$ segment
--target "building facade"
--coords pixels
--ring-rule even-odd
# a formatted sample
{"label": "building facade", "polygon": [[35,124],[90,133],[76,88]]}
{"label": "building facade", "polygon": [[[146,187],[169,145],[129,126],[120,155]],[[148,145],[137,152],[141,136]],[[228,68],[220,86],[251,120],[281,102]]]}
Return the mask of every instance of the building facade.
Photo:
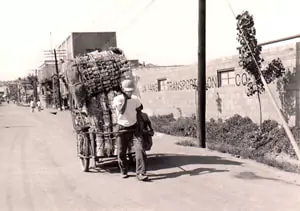
{"label": "building facade", "polygon": [[[195,87],[197,84],[197,65],[172,67],[139,68],[134,70],[136,74],[140,76],[140,80],[138,84],[141,94],[145,109],[152,114],[160,114],[179,113],[184,116],[189,116],[196,113],[197,97],[197,93]],[[206,107],[207,105],[206,116],[207,120],[211,118],[220,118],[225,119],[237,114],[249,117],[257,123],[260,117],[259,106],[257,96],[247,97],[247,84],[251,78],[238,64],[238,55],[233,56],[214,60],[207,62],[206,69],[206,80],[207,86]],[[286,89],[282,92],[277,89],[276,82],[269,85],[277,103],[283,111],[288,110],[290,126],[299,123],[300,107],[299,98],[300,76],[300,43],[293,43],[276,47],[263,49],[262,55],[266,64],[279,57],[282,61],[286,69],[292,72],[293,76]],[[262,115],[263,120],[272,119],[279,121],[279,117],[276,112],[268,96],[264,93],[261,97]],[[289,105],[285,105],[288,99]]]}
{"label": "building facade", "polygon": [[59,57],[65,60],[70,60],[79,55],[80,55],[96,50],[104,50],[110,47],[116,47],[117,43],[116,32],[74,32],[69,36],[61,43],[57,49],[60,55]]}
{"label": "building facade", "polygon": [[38,89],[39,99],[44,107],[51,107],[51,106],[53,99],[53,95],[52,90],[53,84],[52,80],[53,76],[54,75],[56,70],[55,67],[55,63],[52,61],[45,61],[38,69],[37,74],[39,85]]}
{"label": "building facade", "polygon": [[[59,70],[60,74],[64,74],[65,70],[68,66],[67,62],[80,55],[97,50],[99,51],[108,49],[110,47],[117,47],[117,43],[116,32],[74,32],[69,36],[61,43],[57,49],[58,58],[59,62]],[[62,97],[63,104],[67,107],[68,101],[68,92],[64,84],[61,81],[60,85],[60,89]]]}
{"label": "building facade", "polygon": [[55,63],[53,62],[44,62],[38,69],[37,73],[38,79],[39,81],[43,81],[47,79],[51,79],[51,78],[55,73]]}

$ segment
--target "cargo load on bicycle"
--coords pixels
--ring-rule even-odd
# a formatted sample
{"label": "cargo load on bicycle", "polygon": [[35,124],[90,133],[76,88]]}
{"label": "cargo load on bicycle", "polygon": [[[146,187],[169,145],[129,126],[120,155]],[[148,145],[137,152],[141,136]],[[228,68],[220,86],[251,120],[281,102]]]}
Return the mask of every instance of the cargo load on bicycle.
{"label": "cargo load on bicycle", "polygon": [[118,48],[110,48],[109,50],[98,52],[100,51],[95,51],[82,56],[77,57],[72,61],[68,63],[68,66],[65,71],[64,81],[69,91],[70,97],[70,106],[74,128],[77,134],[77,140],[89,139],[91,143],[95,143],[96,146],[94,146],[90,149],[85,149],[83,145],[84,141],[78,141],[78,154],[92,154],[89,152],[80,152],[83,150],[91,150],[95,152],[95,157],[110,157],[116,155],[116,117],[112,104],[115,94],[121,90],[121,82],[125,74],[129,73],[131,71],[129,63],[124,54],[123,51]]}

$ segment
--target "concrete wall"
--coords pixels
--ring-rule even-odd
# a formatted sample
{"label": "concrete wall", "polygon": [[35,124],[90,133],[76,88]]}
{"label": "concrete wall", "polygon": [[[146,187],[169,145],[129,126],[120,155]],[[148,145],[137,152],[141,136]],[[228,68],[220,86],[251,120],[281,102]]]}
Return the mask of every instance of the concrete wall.
{"label": "concrete wall", "polygon": [[[145,109],[151,114],[167,114],[172,112],[186,116],[196,113],[196,107],[197,93],[191,84],[197,84],[197,65],[190,65],[192,66],[176,67],[152,68],[146,68],[134,70],[135,73],[140,76],[140,80],[138,86],[140,88]],[[206,70],[207,72],[207,85],[208,89],[207,94],[207,119],[214,118],[227,118],[237,113],[243,116],[248,116],[258,123],[259,119],[259,106],[257,96],[249,97],[246,95],[247,91],[246,83],[251,79],[238,65],[238,55],[234,56],[218,59],[207,62]],[[263,50],[263,55],[266,64],[273,59],[280,58],[286,68],[292,71],[296,71],[296,43],[270,48]],[[263,119],[272,119],[279,120],[278,116],[266,93],[261,96]],[[234,68],[234,84],[219,87],[217,72],[221,70]],[[167,79],[165,91],[158,91],[158,84],[157,80],[163,78]],[[272,92],[276,99],[278,105],[281,105],[275,84],[270,85]],[[289,92],[295,95],[296,91],[295,85],[289,86]],[[291,126],[295,123],[294,116],[290,121]]]}

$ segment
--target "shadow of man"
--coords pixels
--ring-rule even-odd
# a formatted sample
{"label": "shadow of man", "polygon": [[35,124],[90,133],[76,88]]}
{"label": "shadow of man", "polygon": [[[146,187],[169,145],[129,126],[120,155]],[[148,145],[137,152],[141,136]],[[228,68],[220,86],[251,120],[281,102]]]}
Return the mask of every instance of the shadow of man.
{"label": "shadow of man", "polygon": [[228,160],[224,158],[216,156],[193,155],[175,154],[150,154],[152,155],[148,155],[147,160],[148,170],[151,171],[166,169],[182,166],[195,164],[210,165],[242,165],[243,163],[231,160]]}
{"label": "shadow of man", "polygon": [[150,176],[152,181],[166,179],[170,179],[175,178],[186,175],[193,176],[197,176],[206,174],[215,173],[229,172],[229,170],[220,170],[213,168],[198,168],[191,170],[187,171],[181,168],[183,170],[181,171],[168,173],[162,174],[152,174],[148,175]]}

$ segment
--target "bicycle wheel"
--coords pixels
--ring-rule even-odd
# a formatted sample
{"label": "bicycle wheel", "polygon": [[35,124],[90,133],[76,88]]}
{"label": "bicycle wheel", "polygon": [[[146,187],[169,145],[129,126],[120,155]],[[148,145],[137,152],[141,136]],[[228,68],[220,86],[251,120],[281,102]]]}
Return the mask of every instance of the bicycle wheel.
{"label": "bicycle wheel", "polygon": [[77,152],[80,159],[80,165],[81,169],[83,172],[87,172],[89,171],[90,161],[90,145],[88,137],[84,134],[80,133],[78,134],[77,135]]}

